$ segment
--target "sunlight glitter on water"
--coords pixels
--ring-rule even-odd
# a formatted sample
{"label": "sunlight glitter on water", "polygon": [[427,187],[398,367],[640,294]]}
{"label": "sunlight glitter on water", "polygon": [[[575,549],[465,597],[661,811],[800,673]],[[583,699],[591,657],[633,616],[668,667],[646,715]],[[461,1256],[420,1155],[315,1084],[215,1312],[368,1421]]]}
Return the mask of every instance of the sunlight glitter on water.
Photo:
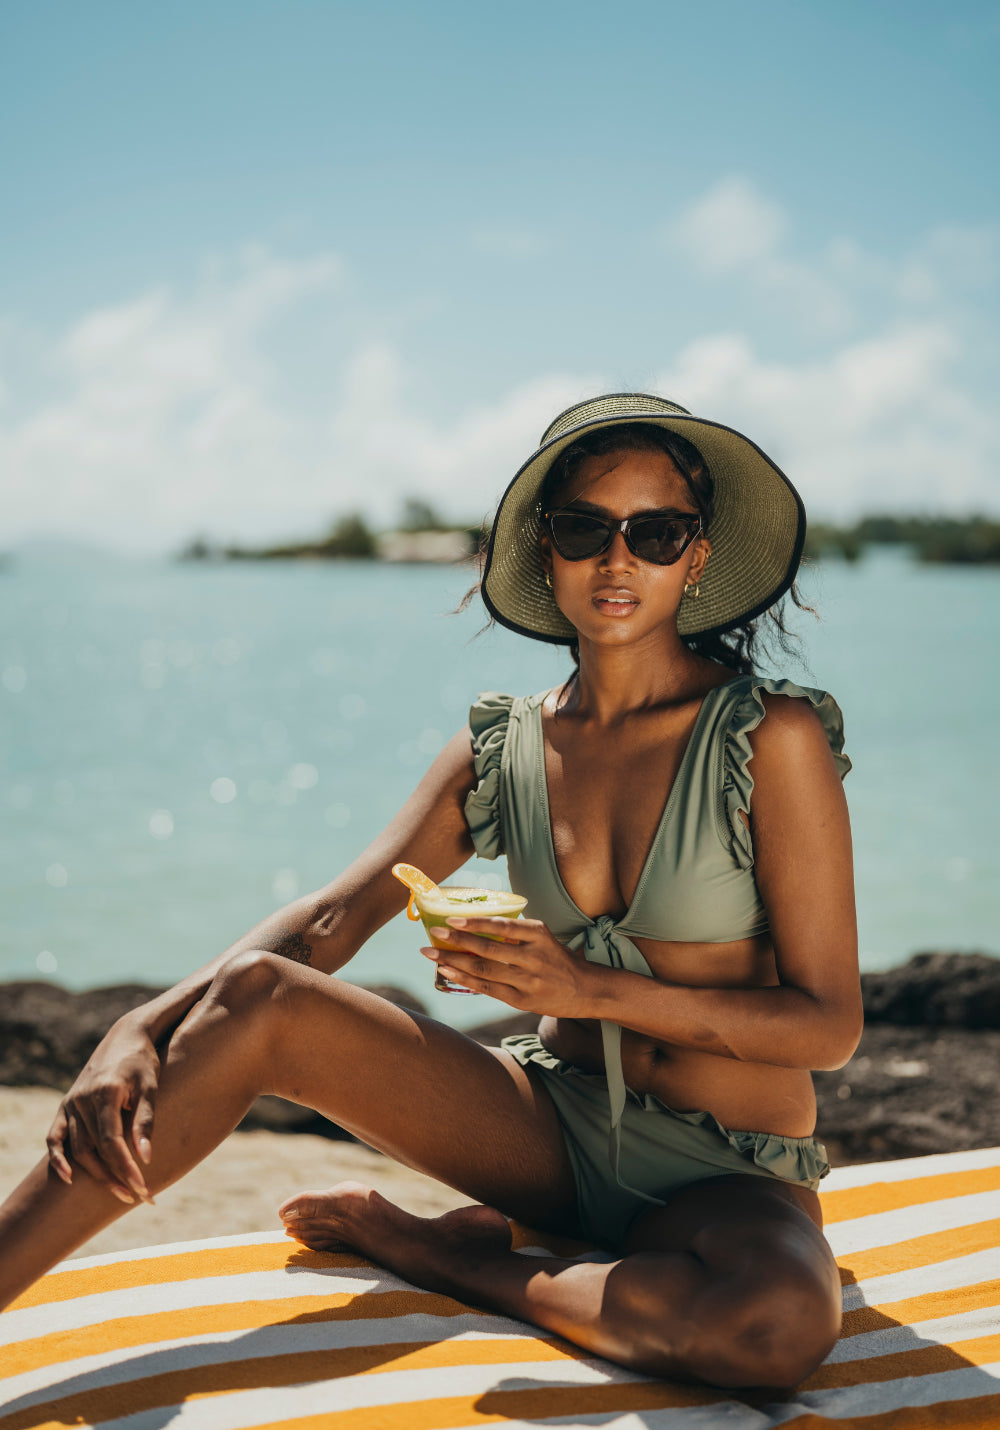
{"label": "sunlight glitter on water", "polygon": [[[4,883],[0,978],[37,977],[40,949],[57,961],[59,979],[71,986],[178,978],[218,953],[282,901],[273,888],[279,874],[300,892],[321,887],[351,862],[396,812],[481,689],[533,692],[561,682],[570,668],[564,651],[496,629],[475,640],[483,613],[447,616],[468,584],[468,572],[436,568],[284,565],[200,567],[109,562],[99,567],[12,562],[0,576],[0,670],[24,669],[23,689],[0,683],[0,721],[8,736],[0,756],[0,867]],[[1000,829],[986,785],[993,769],[1000,669],[982,653],[1000,648],[1000,572],[912,566],[900,553],[876,553],[851,568],[832,561],[807,573],[806,597],[818,603],[823,621],[800,618],[810,670],[794,663],[777,673],[831,690],[844,708],[848,750],[856,765],[846,785],[854,825],[862,948],[869,967],[897,963],[923,947],[1000,950]],[[410,927],[394,920],[366,946],[349,970],[359,981],[426,985]],[[469,883],[505,882],[505,867],[474,860],[460,878]],[[41,879],[56,864],[68,872],[61,888]],[[155,689],[139,683],[144,666],[163,674]],[[443,1016],[475,1020],[441,998]]]}

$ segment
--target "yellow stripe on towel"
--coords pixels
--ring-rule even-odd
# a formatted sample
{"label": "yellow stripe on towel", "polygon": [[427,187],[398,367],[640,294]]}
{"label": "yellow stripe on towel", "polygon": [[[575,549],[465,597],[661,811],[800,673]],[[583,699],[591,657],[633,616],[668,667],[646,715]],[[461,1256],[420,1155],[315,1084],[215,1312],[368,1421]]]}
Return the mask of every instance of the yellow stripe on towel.
{"label": "yellow stripe on towel", "polygon": [[[539,1331],[401,1283],[362,1257],[316,1253],[266,1234],[159,1248],[55,1270],[16,1304],[29,1311],[17,1328],[30,1336],[0,1350],[0,1396],[8,1389],[6,1417],[0,1409],[0,1430],[57,1430],[124,1419],[260,1430],[456,1430],[493,1423],[600,1422],[610,1430],[633,1422],[731,1424],[737,1430],[977,1430],[1000,1424],[1000,1148],[957,1157],[852,1170],[821,1199],[838,1260],[849,1309],[834,1357],[789,1396],[771,1397],[663,1381],[631,1373]],[[576,1257],[586,1248],[515,1227],[516,1245]]]}
{"label": "yellow stripe on towel", "polygon": [[863,1333],[909,1323],[916,1323],[991,1307],[1000,1308],[1000,1280],[994,1279],[967,1286],[959,1286],[898,1301],[864,1306],[844,1314],[841,1337],[846,1338]]}
{"label": "yellow stripe on towel", "polygon": [[824,1365],[797,1388],[797,1393],[846,1387],[928,1375],[1000,1362],[1000,1333],[956,1343],[926,1345],[907,1350],[855,1360]]}
{"label": "yellow stripe on towel", "polygon": [[106,1352],[110,1348],[125,1349],[209,1334],[220,1334],[293,1323],[303,1325],[340,1320],[389,1319],[415,1314],[443,1317],[482,1315],[486,1314],[448,1297],[416,1290],[384,1292],[336,1293],[262,1301],[233,1302],[119,1318],[22,1341],[2,1350],[5,1375],[21,1374],[39,1368]]}
{"label": "yellow stripe on towel", "polygon": [[847,1253],[837,1259],[843,1285],[869,1279],[876,1276],[926,1265],[990,1249],[1000,1244],[1000,1219],[935,1232],[869,1250]]}
{"label": "yellow stripe on towel", "polygon": [[103,1265],[51,1272],[26,1291],[6,1309],[15,1310],[111,1291],[170,1282],[240,1274],[250,1271],[282,1270],[288,1267],[320,1270],[338,1268],[370,1266],[375,1264],[357,1255],[314,1252],[286,1238],[272,1242],[191,1250],[158,1257],[149,1257],[129,1262],[116,1260]]}
{"label": "yellow stripe on towel", "polygon": [[851,1188],[819,1193],[825,1223],[829,1224],[960,1196],[1000,1189],[1000,1167],[994,1166],[890,1182],[875,1182]]}
{"label": "yellow stripe on towel", "polygon": [[185,1402],[263,1388],[274,1388],[389,1371],[419,1371],[445,1367],[586,1359],[586,1353],[556,1339],[526,1338],[378,1344],[260,1357],[170,1371],[73,1394],[0,1417],[0,1430],[35,1430],[43,1420],[57,1425],[96,1424],[119,1417],[168,1408]]}

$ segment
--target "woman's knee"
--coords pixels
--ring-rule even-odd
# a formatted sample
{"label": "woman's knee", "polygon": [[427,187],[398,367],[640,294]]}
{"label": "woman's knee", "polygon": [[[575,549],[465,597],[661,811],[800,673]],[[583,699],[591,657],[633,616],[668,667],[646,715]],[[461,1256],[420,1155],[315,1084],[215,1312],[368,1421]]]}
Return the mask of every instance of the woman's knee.
{"label": "woman's knee", "polygon": [[760,1264],[756,1274],[744,1274],[715,1286],[693,1318],[691,1356],[696,1373],[721,1385],[791,1388],[811,1375],[828,1355],[839,1335],[841,1316],[839,1292],[835,1295],[819,1268],[777,1265],[773,1262]]}

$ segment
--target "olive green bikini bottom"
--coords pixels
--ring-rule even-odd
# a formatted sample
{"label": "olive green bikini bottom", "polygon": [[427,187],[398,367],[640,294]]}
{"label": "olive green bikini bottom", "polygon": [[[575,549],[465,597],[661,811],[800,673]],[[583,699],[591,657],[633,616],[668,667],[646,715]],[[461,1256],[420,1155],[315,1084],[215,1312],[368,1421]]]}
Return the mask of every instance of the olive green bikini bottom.
{"label": "olive green bikini bottom", "polygon": [[611,1247],[620,1246],[632,1222],[653,1205],[661,1205],[674,1193],[695,1182],[736,1173],[758,1175],[815,1189],[830,1169],[823,1145],[814,1138],[797,1138],[768,1133],[725,1129],[709,1112],[676,1112],[649,1094],[639,1095],[629,1089],[620,1127],[619,1174],[617,1178],[609,1150],[610,1105],[607,1080],[603,1074],[588,1073],[546,1051],[535,1033],[503,1038],[501,1046],[540,1079],[553,1101],[573,1168],[577,1192],[578,1236]]}

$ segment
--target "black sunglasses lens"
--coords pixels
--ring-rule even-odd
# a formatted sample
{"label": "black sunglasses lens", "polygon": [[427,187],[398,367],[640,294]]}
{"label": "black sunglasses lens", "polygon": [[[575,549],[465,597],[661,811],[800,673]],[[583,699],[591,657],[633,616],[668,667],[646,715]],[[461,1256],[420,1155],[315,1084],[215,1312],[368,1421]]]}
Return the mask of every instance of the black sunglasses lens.
{"label": "black sunglasses lens", "polygon": [[649,517],[632,522],[629,527],[630,545],[635,554],[641,559],[652,564],[670,565],[678,560],[692,540],[697,529],[696,523],[685,519],[666,517]]}
{"label": "black sunglasses lens", "polygon": [[548,521],[549,531],[556,549],[564,559],[572,561],[586,559],[599,553],[609,542],[611,531],[607,524],[596,518],[583,513],[560,512],[551,514]]}
{"label": "black sunglasses lens", "polygon": [[[627,524],[626,541],[632,552],[642,560],[652,564],[669,565],[677,561],[701,528],[697,517],[650,516],[639,518]],[[556,549],[565,560],[575,561],[591,558],[607,549],[613,537],[614,526],[595,516],[570,510],[552,513],[547,517],[547,526]]]}

